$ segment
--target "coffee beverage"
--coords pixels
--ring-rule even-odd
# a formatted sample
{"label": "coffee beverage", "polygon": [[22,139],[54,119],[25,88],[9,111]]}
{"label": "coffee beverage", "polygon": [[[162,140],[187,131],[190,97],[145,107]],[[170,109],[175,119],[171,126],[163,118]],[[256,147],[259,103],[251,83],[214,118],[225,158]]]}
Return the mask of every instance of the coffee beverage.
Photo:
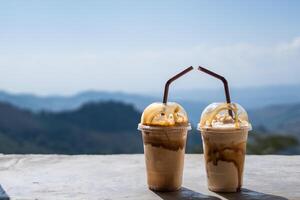
{"label": "coffee beverage", "polygon": [[[246,111],[239,105],[234,103],[230,104],[224,103],[214,103],[210,105],[203,111],[198,128],[201,132],[202,136],[203,145],[208,186],[209,189],[216,192],[234,192],[239,191],[242,186],[243,180],[244,161],[245,159],[246,147],[248,132],[251,128]],[[227,111],[231,110],[231,114]]]}
{"label": "coffee beverage", "polygon": [[154,103],[150,105],[145,109],[141,118],[141,122],[137,128],[142,132],[147,174],[147,180],[149,188],[156,191],[174,191],[180,189],[182,181],[184,162],[185,148],[187,136],[187,133],[191,128],[189,124],[187,115],[184,109],[177,103],[168,102],[167,104],[161,103]]}

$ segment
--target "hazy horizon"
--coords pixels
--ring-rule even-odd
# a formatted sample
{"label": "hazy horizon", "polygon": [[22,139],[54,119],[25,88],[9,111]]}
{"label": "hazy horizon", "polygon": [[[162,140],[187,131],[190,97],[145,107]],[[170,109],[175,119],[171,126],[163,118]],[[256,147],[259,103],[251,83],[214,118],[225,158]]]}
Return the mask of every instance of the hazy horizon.
{"label": "hazy horizon", "polygon": [[[16,92],[3,89],[0,89],[0,93],[3,92],[12,95],[30,95],[38,97],[70,97],[78,95],[85,93],[93,92],[116,93],[134,95],[138,95],[148,97],[159,97],[163,96],[163,92],[164,88],[162,85],[162,88],[158,90],[150,92],[129,92],[120,90],[116,90],[94,89],[88,89],[82,90],[72,93],[67,94],[63,93],[57,93],[41,94],[29,91]],[[295,88],[300,89],[300,84],[286,84],[284,85],[272,85],[256,86],[234,87],[230,87],[230,91],[240,91],[245,90],[243,91],[252,90],[266,90],[270,89],[272,90],[280,88]],[[219,86],[220,87],[208,88],[199,88],[181,89],[176,87],[174,88],[171,84],[169,93],[172,95],[173,94],[194,92],[197,91],[201,91],[206,92],[210,91],[214,93],[219,92],[222,96],[224,92],[223,86],[220,81]]]}

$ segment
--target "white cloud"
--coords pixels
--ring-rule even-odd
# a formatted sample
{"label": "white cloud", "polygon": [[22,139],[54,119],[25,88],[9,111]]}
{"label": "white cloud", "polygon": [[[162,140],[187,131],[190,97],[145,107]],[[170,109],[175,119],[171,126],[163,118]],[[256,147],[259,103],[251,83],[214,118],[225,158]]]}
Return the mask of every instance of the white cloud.
{"label": "white cloud", "polygon": [[[33,92],[42,94],[55,93],[73,93],[78,91],[87,89],[137,91],[160,91],[166,79],[186,66],[196,66],[201,65],[209,67],[214,70],[227,77],[231,85],[236,87],[287,84],[291,84],[300,83],[298,75],[300,72],[300,36],[289,42],[266,45],[249,44],[245,43],[228,45],[213,46],[205,45],[198,45],[188,48],[161,48],[153,50],[142,49],[139,51],[129,51],[119,52],[116,47],[116,51],[96,50],[92,52],[83,52],[79,50],[72,53],[67,53],[62,51],[50,52],[45,49],[38,52],[26,52],[22,54],[15,54],[12,52],[0,55],[0,85],[1,89],[20,92],[21,91]],[[178,81],[177,88],[215,87],[218,83],[208,77],[193,73],[186,78]]]}
{"label": "white cloud", "polygon": [[279,47],[277,47],[279,52],[281,53],[281,52],[285,53],[284,52],[296,51],[294,50],[299,51],[300,49],[300,37],[295,38],[293,41],[292,41],[288,43],[284,43],[277,46]]}

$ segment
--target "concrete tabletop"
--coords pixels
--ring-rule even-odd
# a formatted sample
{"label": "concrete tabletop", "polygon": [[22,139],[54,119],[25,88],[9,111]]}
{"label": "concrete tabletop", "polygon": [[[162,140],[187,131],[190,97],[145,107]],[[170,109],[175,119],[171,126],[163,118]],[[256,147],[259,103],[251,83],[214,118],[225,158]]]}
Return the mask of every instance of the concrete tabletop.
{"label": "concrete tabletop", "polygon": [[185,160],[183,187],[180,191],[171,193],[158,193],[147,189],[146,181],[144,155],[80,155],[76,156],[56,155],[0,155],[0,199],[25,200],[38,199],[57,200],[70,199],[74,200],[78,199],[82,200],[105,199],[147,199],[151,200],[162,199],[166,200],[177,199],[211,199],[215,200],[222,199],[268,199],[272,200],[295,199],[300,199],[300,156],[247,156],[246,159],[243,190],[239,193],[232,193],[228,194],[211,192],[207,190],[206,181],[206,177],[204,168],[203,155],[186,155]]}

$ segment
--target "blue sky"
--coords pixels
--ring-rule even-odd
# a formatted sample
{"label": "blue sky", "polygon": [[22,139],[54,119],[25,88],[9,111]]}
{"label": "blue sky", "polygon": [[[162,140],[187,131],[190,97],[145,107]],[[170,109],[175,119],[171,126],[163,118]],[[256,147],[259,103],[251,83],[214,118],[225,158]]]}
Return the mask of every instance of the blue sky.
{"label": "blue sky", "polygon": [[[156,1],[28,1],[21,1],[1,1],[0,15],[0,89],[15,92],[30,92],[40,94],[70,94],[89,89],[145,93],[161,91],[165,81],[171,75],[190,65],[205,65],[227,77],[232,87],[245,87],[290,84],[299,84],[300,64],[300,28],[299,24],[300,14],[300,1]],[[210,88],[216,88],[220,85],[209,78],[195,72],[180,80],[174,85],[175,89]]]}

